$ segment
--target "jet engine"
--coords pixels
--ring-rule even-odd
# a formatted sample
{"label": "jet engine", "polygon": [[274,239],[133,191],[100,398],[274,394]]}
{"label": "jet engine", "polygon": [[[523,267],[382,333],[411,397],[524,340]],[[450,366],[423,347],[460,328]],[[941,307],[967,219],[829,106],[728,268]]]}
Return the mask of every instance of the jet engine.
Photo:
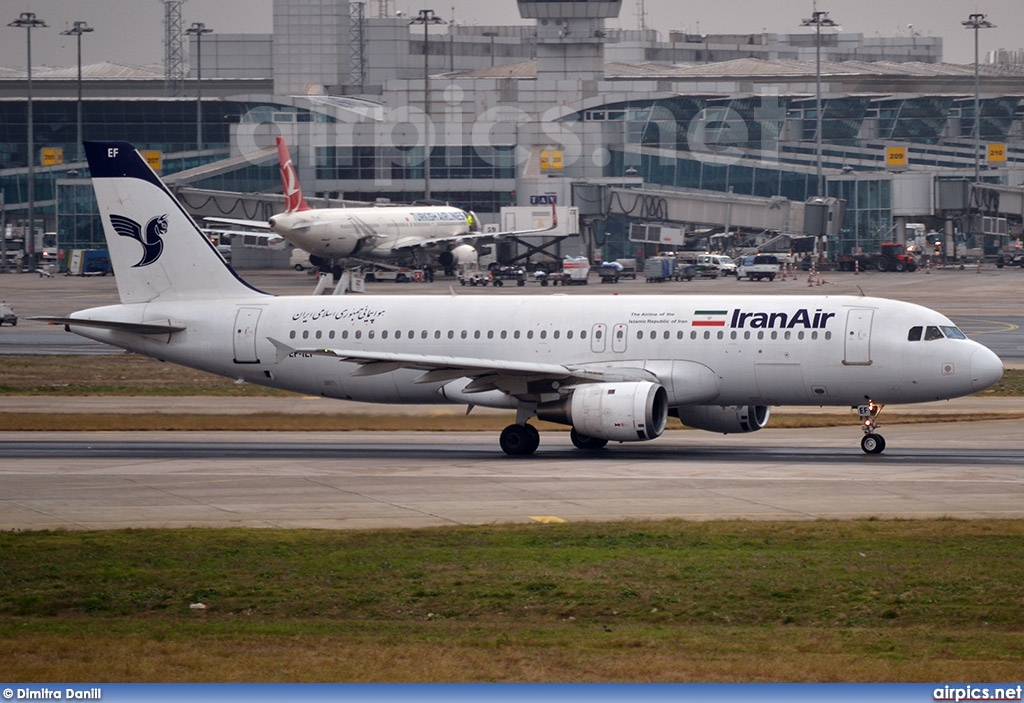
{"label": "jet engine", "polygon": [[766,406],[686,406],[673,409],[673,414],[677,416],[683,424],[691,428],[726,434],[733,433],[745,433],[757,431],[766,426],[770,415],[770,408]]}
{"label": "jet engine", "polygon": [[643,382],[598,383],[580,385],[573,389],[571,395],[552,403],[541,404],[537,409],[538,419],[571,425],[578,434],[593,438],[615,441],[641,441],[654,439],[661,435],[666,426],[668,413],[667,394],[663,387],[655,383]]}
{"label": "jet engine", "polygon": [[478,252],[472,245],[466,244],[462,244],[452,248],[451,250],[443,252],[439,255],[439,262],[445,270],[453,269],[463,264],[474,265],[478,262]]}

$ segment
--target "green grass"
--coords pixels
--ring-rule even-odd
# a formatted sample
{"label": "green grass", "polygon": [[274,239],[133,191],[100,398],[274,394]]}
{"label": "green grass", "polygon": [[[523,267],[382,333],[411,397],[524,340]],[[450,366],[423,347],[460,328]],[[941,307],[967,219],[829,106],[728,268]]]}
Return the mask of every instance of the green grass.
{"label": "green grass", "polygon": [[190,681],[896,681],[1018,679],[1024,655],[1022,521],[871,521],[803,523],[681,522],[500,526],[362,532],[219,530],[0,533],[0,643],[8,680]]}

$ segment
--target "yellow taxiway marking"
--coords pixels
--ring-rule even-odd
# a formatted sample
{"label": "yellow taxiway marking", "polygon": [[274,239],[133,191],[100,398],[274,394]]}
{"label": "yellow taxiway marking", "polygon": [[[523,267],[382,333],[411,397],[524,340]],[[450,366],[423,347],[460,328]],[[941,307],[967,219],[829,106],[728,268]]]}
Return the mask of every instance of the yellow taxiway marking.
{"label": "yellow taxiway marking", "polygon": [[529,519],[535,522],[544,523],[563,523],[568,522],[563,519],[556,516],[529,516]]}

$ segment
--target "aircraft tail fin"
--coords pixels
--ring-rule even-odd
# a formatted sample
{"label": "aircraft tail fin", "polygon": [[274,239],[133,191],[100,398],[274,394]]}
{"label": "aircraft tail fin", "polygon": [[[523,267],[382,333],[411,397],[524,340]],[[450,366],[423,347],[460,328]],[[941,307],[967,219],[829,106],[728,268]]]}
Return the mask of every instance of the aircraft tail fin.
{"label": "aircraft tail fin", "polygon": [[84,142],[85,151],[122,303],[140,303],[161,300],[182,300],[244,298],[266,295],[250,286],[237,276],[210,241],[133,146],[126,142]]}
{"label": "aircraft tail fin", "polygon": [[292,213],[311,209],[304,198],[294,165],[292,161],[283,137],[277,137],[276,141],[278,150],[283,192],[286,198],[286,212]]}

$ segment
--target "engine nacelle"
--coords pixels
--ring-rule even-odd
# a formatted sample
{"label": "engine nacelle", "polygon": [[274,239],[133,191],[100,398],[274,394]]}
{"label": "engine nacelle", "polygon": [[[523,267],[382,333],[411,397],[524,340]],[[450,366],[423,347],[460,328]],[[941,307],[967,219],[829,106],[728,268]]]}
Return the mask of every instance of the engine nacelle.
{"label": "engine nacelle", "polygon": [[571,395],[556,402],[543,404],[537,408],[538,419],[571,425],[579,434],[589,437],[620,442],[651,440],[661,435],[667,425],[668,407],[667,393],[663,387],[653,382],[631,382],[585,384],[574,388]]}
{"label": "engine nacelle", "polygon": [[766,406],[686,406],[673,409],[673,414],[677,415],[681,422],[688,427],[725,434],[754,432],[766,426],[770,415],[770,408]]}
{"label": "engine nacelle", "polygon": [[460,244],[447,251],[441,253],[438,260],[442,267],[446,269],[451,269],[463,265],[475,265],[478,263],[479,255],[477,251],[472,245],[466,244]]}

